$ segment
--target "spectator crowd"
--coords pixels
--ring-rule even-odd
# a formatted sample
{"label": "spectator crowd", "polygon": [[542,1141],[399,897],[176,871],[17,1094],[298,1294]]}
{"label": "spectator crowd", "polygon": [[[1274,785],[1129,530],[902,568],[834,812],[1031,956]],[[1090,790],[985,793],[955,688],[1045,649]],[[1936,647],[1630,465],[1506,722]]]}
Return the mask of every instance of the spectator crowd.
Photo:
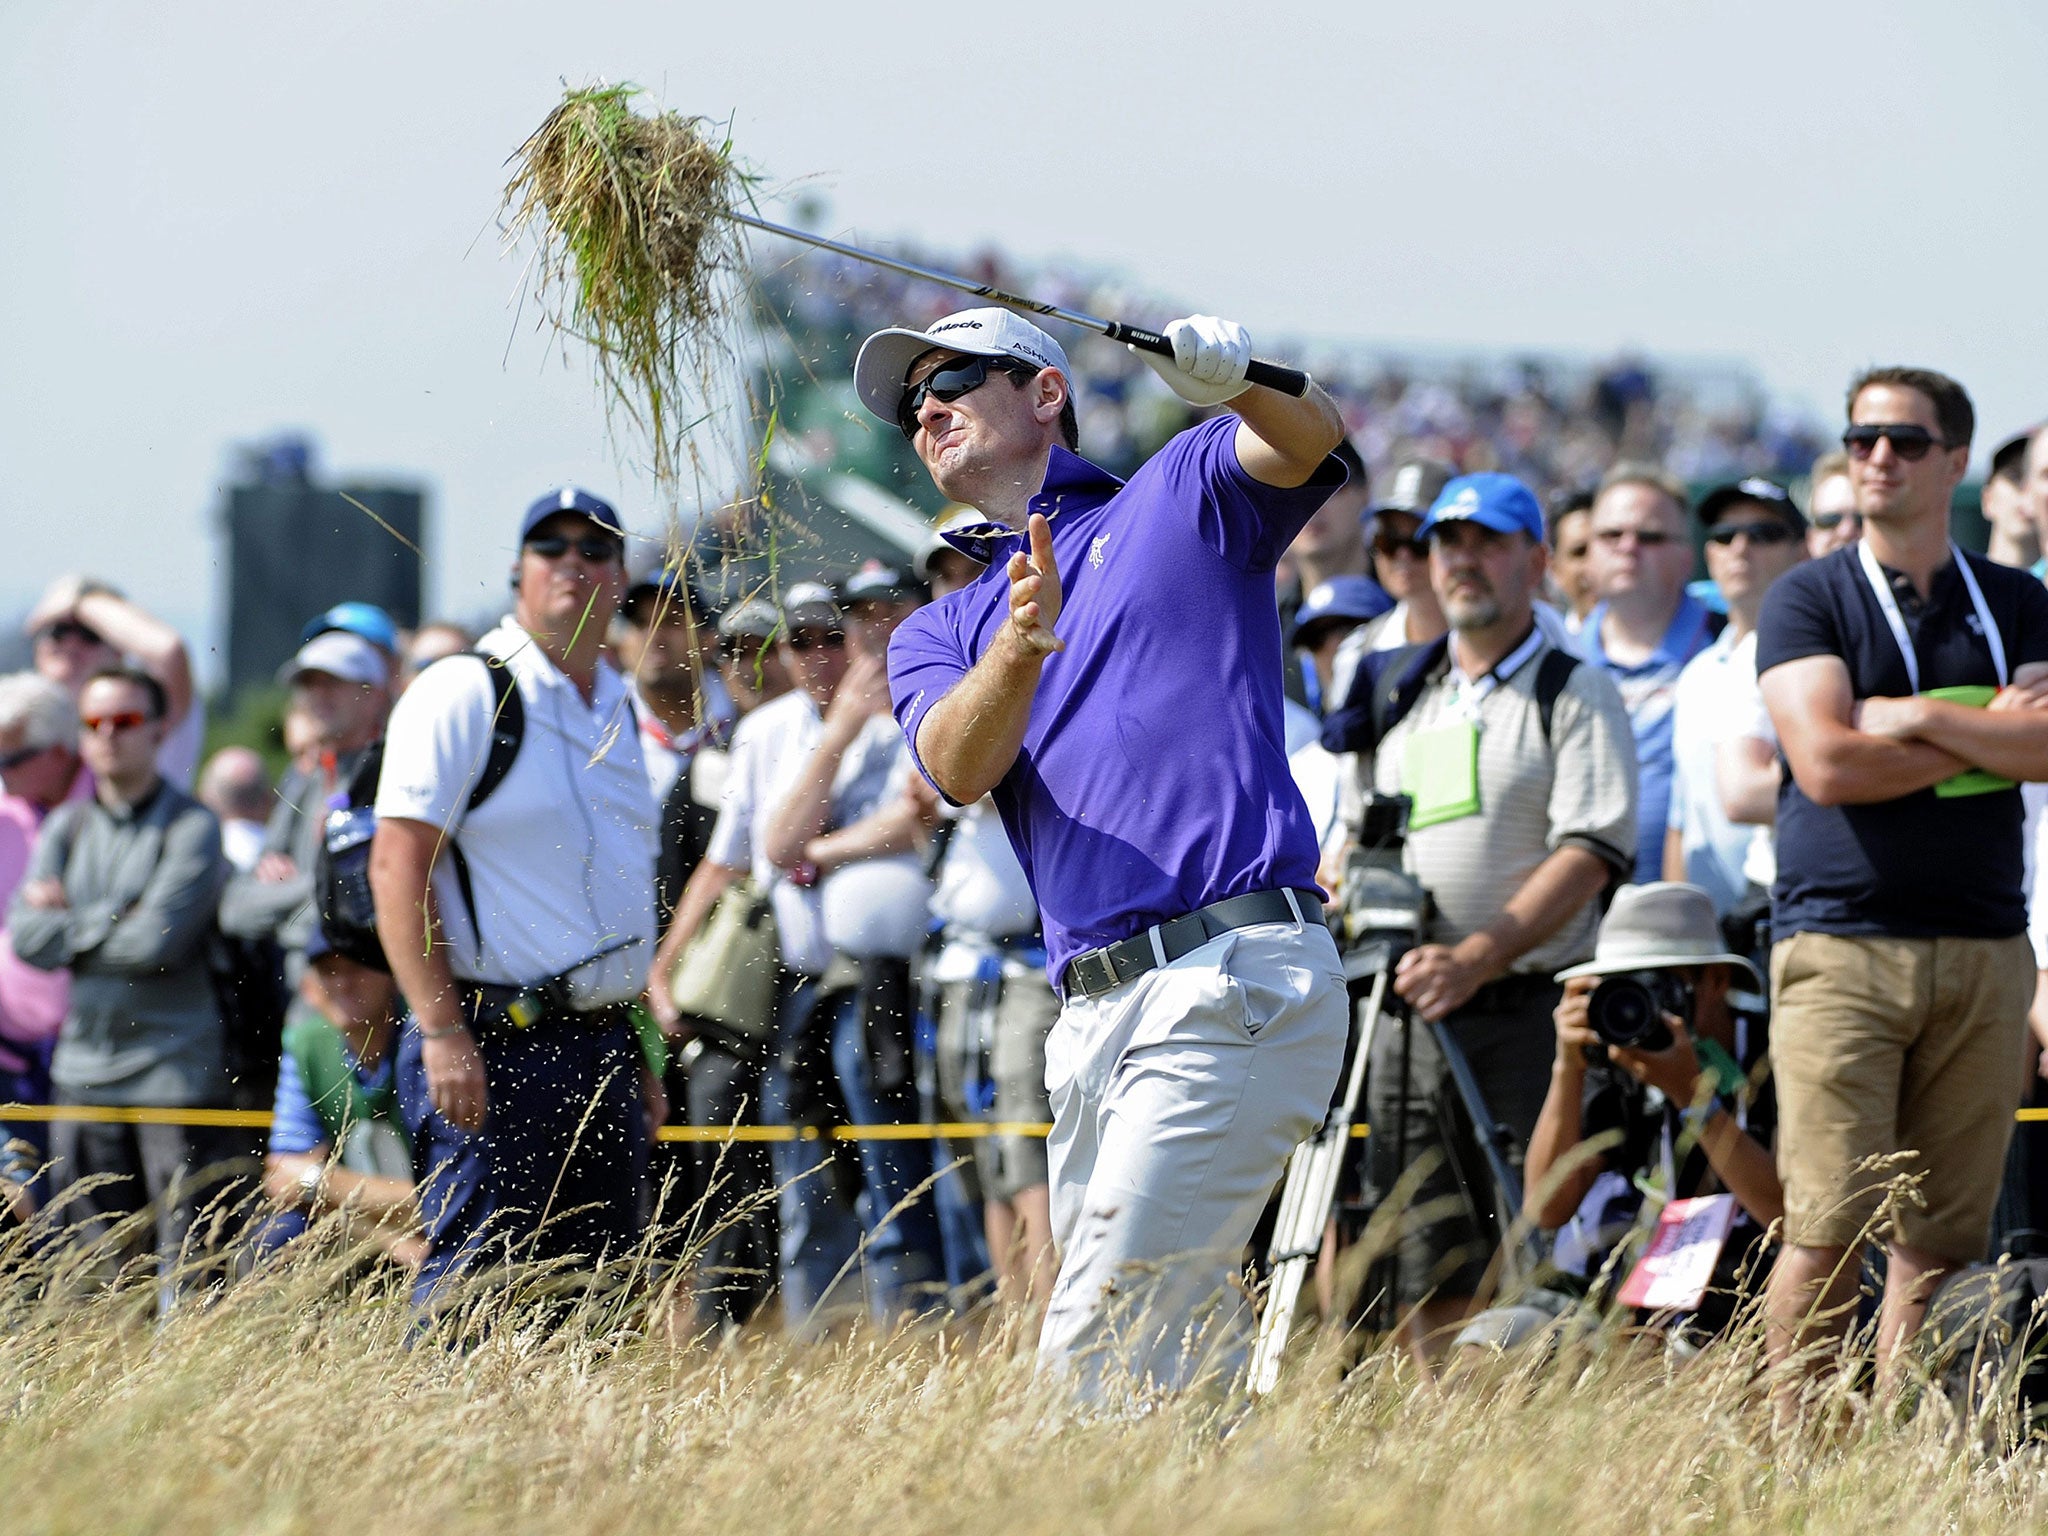
{"label": "spectator crowd", "polygon": [[[30,615],[34,669],[0,679],[0,1102],[64,1112],[5,1121],[10,1219],[120,1265],[127,1217],[148,1210],[166,1305],[225,1266],[285,1262],[312,1224],[343,1223],[435,1309],[503,1257],[597,1268],[654,1246],[704,1328],[816,1330],[855,1309],[886,1325],[968,1304],[1043,1308],[1055,1269],[1045,1146],[1046,1042],[1061,1008],[1032,889],[991,800],[953,806],[929,785],[892,716],[885,653],[909,614],[985,577],[971,540],[934,535],[912,562],[827,573],[711,606],[688,570],[628,573],[624,518],[599,494],[563,486],[518,512],[513,611],[483,636],[435,623],[408,634],[365,602],[314,615],[278,675],[289,691],[283,776],[240,747],[199,760],[205,716],[179,636],[102,581],[60,579]],[[1323,1267],[1396,1195],[1414,1210],[1357,1300],[1321,1288],[1324,1309],[1398,1329],[1425,1368],[1460,1339],[1511,1344],[1587,1301],[1664,1319],[1688,1349],[1726,1330],[1741,1279],[1762,1272],[1772,1348],[1787,1358],[1855,1313],[1856,1255],[1874,1237],[1888,1254],[1878,1350],[1895,1355],[1944,1274],[2048,1230],[2041,1149],[2012,1123],[2048,1073],[2048,897],[2036,898],[2034,841],[2048,753],[2029,732],[2048,699],[2048,430],[2013,439],[1994,455],[1988,557],[1956,549],[1947,522],[1975,428],[1966,394],[1938,373],[1883,368],[1856,381],[1839,452],[1762,418],[1707,418],[1636,366],[1614,365],[1568,396],[1535,367],[1480,389],[1387,374],[1345,381],[1347,475],[1279,564],[1290,764],[1319,831],[1333,913],[1401,800],[1400,865],[1430,894],[1428,921],[1391,976],[1401,1024],[1370,1039],[1369,1135],[1333,1211]],[[1172,428],[1112,353],[1076,383],[1082,449],[1127,467]],[[1615,1257],[1661,1237],[1660,1208],[1710,1206],[1720,1239],[1685,1295],[1646,1302]],[[795,311],[929,319],[906,296],[822,263],[781,296]],[[126,1110],[270,1109],[261,1146],[237,1133]],[[1544,1236],[1517,1252],[1518,1215]]]}

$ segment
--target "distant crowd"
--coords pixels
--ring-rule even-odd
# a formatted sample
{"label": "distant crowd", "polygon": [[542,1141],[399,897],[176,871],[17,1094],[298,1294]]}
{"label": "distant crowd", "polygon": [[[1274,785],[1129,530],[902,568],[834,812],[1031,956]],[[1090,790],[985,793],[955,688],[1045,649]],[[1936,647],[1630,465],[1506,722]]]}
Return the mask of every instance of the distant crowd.
{"label": "distant crowd", "polygon": [[[410,1275],[423,1306],[487,1251],[619,1256],[652,1232],[706,1326],[737,1330],[774,1305],[793,1331],[856,1307],[887,1323],[994,1291],[1006,1305],[1042,1306],[1054,1271],[1046,1155],[1046,1041],[1061,1007],[1031,887],[991,800],[951,806],[928,784],[892,714],[885,657],[898,624],[984,575],[970,541],[934,536],[912,559],[808,578],[711,608],[688,570],[628,574],[622,518],[602,496],[565,486],[523,512],[513,612],[485,636],[348,602],[314,616],[282,668],[284,774],[240,746],[199,759],[205,719],[184,640],[103,580],[61,577],[29,616],[34,670],[0,679],[0,1103],[75,1112],[6,1118],[0,1191],[40,1242],[98,1240],[110,1266],[122,1217],[150,1209],[162,1273],[199,1284],[198,1246],[224,1266],[281,1261],[313,1222],[340,1221]],[[1927,1280],[1885,1317],[1903,1338],[1941,1272],[2048,1228],[2048,1132],[2012,1133],[2017,1102],[2048,1102],[2048,905],[2032,877],[2041,789],[1996,717],[2048,706],[2048,431],[1999,445],[1984,499],[1992,550],[1916,571],[1876,563],[1862,517],[1946,522],[1973,429],[1966,395],[1939,375],[1892,369],[1859,380],[1842,449],[1827,451],[1764,420],[1703,421],[1641,370],[1617,365],[1567,399],[1533,368],[1495,388],[1361,378],[1344,485],[1311,517],[1278,566],[1291,767],[1321,836],[1333,913],[1373,844],[1372,802],[1406,797],[1404,866],[1432,895],[1427,939],[1400,975],[1412,1027],[1375,1039],[1368,1142],[1331,1220],[1320,1305],[1338,1313],[1335,1255],[1412,1170],[1461,1214],[1412,1225],[1369,1297],[1392,1298],[1424,1362],[1477,1319],[1499,1343],[1619,1284],[1611,1256],[1667,1200],[1728,1197],[1716,1283],[1786,1236],[1805,1260],[1785,1296],[1827,1295],[1887,1198],[1895,1278]],[[1079,381],[1082,447],[1128,463],[1155,439],[1114,370]],[[1511,1203],[1523,1196],[1544,1237],[1535,1300],[1493,1309]],[[789,303],[913,316],[908,294],[814,263]],[[1488,602],[1528,613],[1526,639],[1470,677],[1447,649]],[[1855,997],[1956,991],[1914,1042],[1877,1044]],[[1906,1207],[1855,1169],[1917,1134],[1929,1153]],[[1674,975],[1631,1037],[1596,999],[1609,977]],[[267,1138],[124,1112],[225,1106],[272,1110]],[[1828,655],[1899,681],[1856,690],[1856,729],[1835,729]],[[2027,987],[1954,943],[2005,945],[2025,929]],[[1726,1324],[1703,1284],[1678,1310],[1698,1343]],[[222,1194],[261,1188],[256,1217],[206,1225]],[[935,1124],[939,1132],[834,1139],[833,1127]],[[603,1112],[555,1092],[572,1056]],[[735,1124],[823,1131],[777,1140],[719,1139]],[[1515,1188],[1484,1173],[1498,1126]]]}

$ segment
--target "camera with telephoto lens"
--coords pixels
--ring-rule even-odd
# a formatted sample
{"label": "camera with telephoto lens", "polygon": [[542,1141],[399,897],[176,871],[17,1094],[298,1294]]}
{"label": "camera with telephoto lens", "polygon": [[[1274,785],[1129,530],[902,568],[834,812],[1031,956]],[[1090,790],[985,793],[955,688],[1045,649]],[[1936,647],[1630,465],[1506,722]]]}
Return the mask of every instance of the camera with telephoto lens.
{"label": "camera with telephoto lens", "polygon": [[1694,994],[1691,985],[1679,975],[1665,970],[1644,970],[1609,975],[1601,979],[1588,998],[1588,1025],[1607,1045],[1645,1052],[1662,1051],[1674,1042],[1663,1015],[1675,1015],[1690,1028],[1693,1020]]}
{"label": "camera with telephoto lens", "polygon": [[1430,894],[1403,868],[1403,850],[1411,802],[1409,797],[1375,795],[1365,804],[1356,842],[1349,855],[1342,882],[1337,936],[1342,949],[1347,979],[1354,982],[1391,968],[1403,953],[1423,942],[1431,907]]}

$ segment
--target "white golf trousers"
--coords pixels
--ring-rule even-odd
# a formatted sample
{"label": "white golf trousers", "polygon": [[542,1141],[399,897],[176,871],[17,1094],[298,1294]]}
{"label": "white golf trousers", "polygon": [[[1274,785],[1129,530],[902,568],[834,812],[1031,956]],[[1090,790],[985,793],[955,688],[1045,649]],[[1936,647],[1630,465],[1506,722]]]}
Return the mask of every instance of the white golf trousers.
{"label": "white golf trousers", "polygon": [[1068,1001],[1048,1039],[1046,1071],[1055,1124],[1048,1143],[1053,1231],[1062,1260],[1039,1344],[1038,1370],[1068,1375],[1083,1402],[1232,1383],[1242,1364],[1246,1307],[1237,1281],[1244,1246],[1295,1145],[1322,1123],[1339,1073],[1348,1024],[1345,984],[1336,945],[1323,926],[1288,922],[1235,929],[1172,963],[1095,997]]}

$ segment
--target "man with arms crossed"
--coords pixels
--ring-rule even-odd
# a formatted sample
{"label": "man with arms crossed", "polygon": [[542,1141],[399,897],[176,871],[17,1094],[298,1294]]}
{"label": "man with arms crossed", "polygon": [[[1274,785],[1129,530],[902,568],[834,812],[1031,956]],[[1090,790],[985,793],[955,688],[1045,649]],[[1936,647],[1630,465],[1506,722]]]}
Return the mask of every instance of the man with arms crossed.
{"label": "man with arms crossed", "polygon": [[[1772,1357],[1782,1363],[1816,1335],[1842,1332],[1857,1276],[1856,1252],[1894,1172],[1920,1175],[1919,1191],[1892,1211],[1888,1274],[1876,1342],[1885,1379],[1944,1271],[1982,1256],[2020,1088],[2021,1050],[2034,974],[2022,896],[2021,798],[2013,782],[2048,780],[2048,592],[2028,575],[1961,552],[1949,537],[1949,500],[1967,470],[1974,412],[1962,387],[1934,371],[1887,367],[1864,374],[1850,390],[1847,447],[1863,539],[1783,576],[1766,598],[1757,631],[1760,685],[1790,771],[1778,800],[1778,877],[1773,895],[1773,1056],[1781,1107],[1778,1160],[1786,1191],[1785,1241],[1766,1295]],[[1873,1170],[1866,1160],[1902,1152],[1906,1160]]]}
{"label": "man with arms crossed", "polygon": [[940,490],[999,523],[979,530],[991,567],[979,580],[906,620],[889,649],[894,706],[921,768],[948,800],[969,804],[991,790],[1042,910],[1050,973],[1065,1005],[1046,1047],[1054,1237],[1063,1257],[1040,1342],[1041,1368],[1070,1374],[1082,1396],[1099,1400],[1107,1378],[1125,1374],[1140,1390],[1186,1387],[1218,1346],[1234,1351],[1232,1270],[1292,1147],[1322,1119],[1340,1062],[1348,1022],[1340,961],[1321,918],[1315,834],[1282,750],[1281,634],[1272,591],[1277,559],[1345,472],[1328,458],[1342,431],[1333,403],[1316,387],[1299,400],[1244,383],[1251,348],[1241,327],[1200,316],[1171,326],[1177,366],[1154,364],[1184,400],[1233,409],[1174,438],[1125,485],[1076,455],[1068,363],[1052,338],[1008,312],[990,308],[868,338],[856,366],[856,387],[868,409],[904,428]]}

